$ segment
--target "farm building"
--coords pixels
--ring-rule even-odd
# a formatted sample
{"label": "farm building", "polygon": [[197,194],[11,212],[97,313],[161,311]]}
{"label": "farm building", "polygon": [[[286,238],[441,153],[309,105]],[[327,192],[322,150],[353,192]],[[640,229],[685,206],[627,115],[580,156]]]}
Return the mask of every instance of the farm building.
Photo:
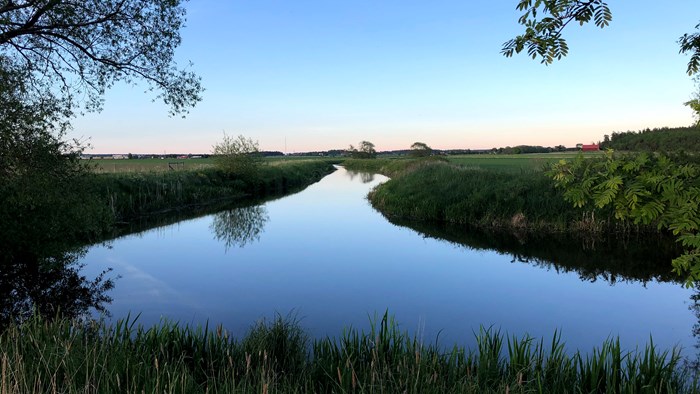
{"label": "farm building", "polygon": [[597,144],[592,144],[588,145],[584,144],[581,146],[581,150],[585,152],[586,151],[599,151],[600,149],[599,145]]}

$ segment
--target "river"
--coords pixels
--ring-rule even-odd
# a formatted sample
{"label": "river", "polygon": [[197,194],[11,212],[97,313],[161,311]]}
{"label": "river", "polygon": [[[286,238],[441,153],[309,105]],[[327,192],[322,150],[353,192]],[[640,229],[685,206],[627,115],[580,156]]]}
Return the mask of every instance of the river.
{"label": "river", "polygon": [[[110,277],[119,276],[109,294],[114,300],[107,308],[113,319],[137,315],[141,325],[153,325],[165,318],[183,324],[220,324],[239,337],[258,319],[291,314],[300,319],[302,325],[313,337],[338,336],[344,327],[369,328],[369,317],[389,311],[403,327],[431,344],[437,337],[442,345],[474,345],[474,335],[482,326],[520,337],[524,333],[549,340],[556,330],[561,334],[568,350],[588,351],[608,338],[619,336],[624,349],[646,344],[651,336],[658,347],[683,346],[685,356],[695,357],[693,329],[698,322],[692,299],[696,291],[659,278],[642,279],[611,274],[589,274],[546,259],[524,258],[519,254],[450,241],[389,222],[369,205],[365,197],[370,189],[387,179],[383,176],[348,172],[342,168],[296,194],[259,205],[237,208],[124,237],[90,248],[82,259],[84,276],[93,277],[111,267]],[[584,248],[575,252],[584,257],[595,256]],[[635,254],[627,264],[634,264],[641,258]],[[570,260],[571,249],[561,254]]]}

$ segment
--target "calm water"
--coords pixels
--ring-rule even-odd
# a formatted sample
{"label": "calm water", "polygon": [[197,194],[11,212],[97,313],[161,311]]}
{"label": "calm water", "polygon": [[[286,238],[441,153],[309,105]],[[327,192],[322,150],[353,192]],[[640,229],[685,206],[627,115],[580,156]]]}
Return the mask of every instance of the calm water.
{"label": "calm water", "polygon": [[693,325],[698,322],[690,299],[696,291],[654,279],[642,281],[617,276],[614,281],[604,279],[615,274],[587,275],[540,260],[481,248],[477,249],[423,235],[415,230],[391,224],[367,203],[366,192],[387,178],[378,175],[354,174],[341,169],[297,194],[257,206],[236,209],[117,239],[106,246],[93,246],[84,258],[86,276],[93,277],[106,268],[113,268],[112,276],[121,275],[110,294],[114,300],[108,308],[115,319],[140,312],[139,322],[148,326],[165,318],[187,323],[222,324],[236,335],[242,335],[255,320],[293,311],[302,319],[302,325],[314,336],[339,335],[345,326],[368,328],[368,316],[390,310],[405,329],[418,333],[431,343],[439,332],[441,344],[473,344],[473,333],[483,324],[517,336],[525,333],[550,339],[555,330],[561,330],[568,349],[588,349],[617,334],[627,349],[647,342],[651,334],[660,347],[683,345],[688,356],[694,355]]}

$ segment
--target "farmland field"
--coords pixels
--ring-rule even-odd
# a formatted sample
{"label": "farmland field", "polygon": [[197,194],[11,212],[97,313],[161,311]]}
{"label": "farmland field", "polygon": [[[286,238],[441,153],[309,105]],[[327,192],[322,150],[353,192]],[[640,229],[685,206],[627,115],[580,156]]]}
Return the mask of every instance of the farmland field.
{"label": "farmland field", "polygon": [[[562,159],[566,159],[570,160],[575,158],[580,152],[556,152],[554,153],[516,154],[508,155],[494,155],[490,154],[470,155],[463,155],[447,156],[448,160],[452,163],[467,167],[476,167],[484,169],[495,170],[512,171],[519,172],[525,170],[537,170],[541,169],[543,165]],[[605,153],[601,152],[592,152],[584,153],[585,157],[599,157]]]}

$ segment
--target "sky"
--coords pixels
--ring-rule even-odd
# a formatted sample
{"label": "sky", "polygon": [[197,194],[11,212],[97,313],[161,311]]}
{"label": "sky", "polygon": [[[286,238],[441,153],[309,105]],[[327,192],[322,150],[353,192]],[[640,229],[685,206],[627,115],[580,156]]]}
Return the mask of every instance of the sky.
{"label": "sky", "polygon": [[609,27],[570,25],[564,33],[570,48],[569,56],[547,67],[523,54],[508,59],[499,53],[503,43],[523,31],[518,23],[517,0],[349,0],[246,0],[234,1],[192,0],[186,4],[187,20],[176,56],[179,67],[189,66],[203,78],[203,100],[184,118],[168,116],[168,108],[142,86],[117,85],[107,92],[103,111],[76,118],[71,136],[91,143],[90,153],[209,153],[223,135],[243,135],[259,142],[261,149],[288,153],[346,148],[365,140],[373,142],[378,150],[408,149],[417,140],[437,149],[483,149],[521,145],[566,146],[601,141],[606,133],[692,124],[692,111],[683,105],[697,89],[686,71],[688,56],[678,54],[677,39],[700,23],[700,3],[696,0],[657,0],[609,1],[614,19]]}

